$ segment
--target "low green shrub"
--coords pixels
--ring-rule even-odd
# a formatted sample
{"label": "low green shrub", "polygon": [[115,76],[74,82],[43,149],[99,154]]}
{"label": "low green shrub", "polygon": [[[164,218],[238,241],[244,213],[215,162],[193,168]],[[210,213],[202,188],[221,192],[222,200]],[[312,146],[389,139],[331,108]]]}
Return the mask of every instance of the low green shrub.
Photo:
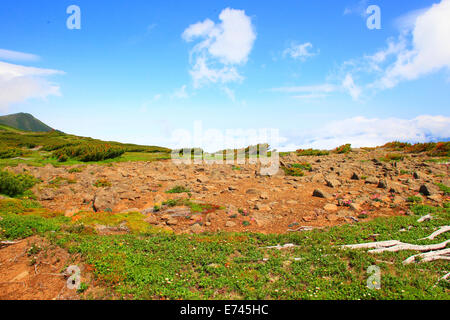
{"label": "low green shrub", "polygon": [[310,171],[312,170],[312,165],[309,163],[304,162],[306,163],[300,163],[292,164],[291,168],[298,168],[303,170]]}
{"label": "low green shrub", "polygon": [[335,152],[339,154],[346,154],[350,152],[351,152],[351,144],[346,144],[341,146],[340,146],[335,149]]}
{"label": "low green shrub", "polygon": [[94,144],[85,143],[79,145],[66,147],[57,150],[53,152],[53,156],[59,160],[57,161],[64,162],[69,159],[73,159],[78,160],[84,162],[96,161],[100,161],[108,159],[116,158],[120,156],[125,153],[125,149],[120,147],[115,147],[108,144]]}
{"label": "low green shrub", "polygon": [[329,151],[324,150],[308,149],[300,149],[296,151],[296,154],[299,156],[324,156],[329,155]]}
{"label": "low green shrub", "polygon": [[283,169],[286,175],[289,176],[294,176],[299,177],[304,176],[304,173],[302,169],[301,168],[291,167],[292,168],[283,167]]}
{"label": "low green shrub", "polygon": [[32,188],[38,181],[36,178],[31,175],[27,174],[19,174],[17,175],[13,173],[6,171],[0,171],[0,193],[13,197],[15,196],[22,195],[26,191]]}
{"label": "low green shrub", "polygon": [[171,189],[166,191],[166,193],[170,194],[181,193],[189,193],[190,191],[189,189],[183,186],[176,186]]}

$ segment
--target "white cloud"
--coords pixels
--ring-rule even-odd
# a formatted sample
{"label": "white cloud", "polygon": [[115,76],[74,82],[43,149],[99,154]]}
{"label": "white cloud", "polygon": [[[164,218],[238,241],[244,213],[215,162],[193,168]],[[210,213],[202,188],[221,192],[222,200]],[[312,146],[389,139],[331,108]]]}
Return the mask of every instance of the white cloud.
{"label": "white cloud", "polygon": [[309,86],[304,86],[282,87],[269,89],[274,92],[280,92],[294,94],[292,98],[304,100],[310,100],[326,98],[330,93],[340,90],[341,88],[338,86],[326,83],[326,84],[313,85]]}
{"label": "white cloud", "polygon": [[302,148],[331,149],[343,144],[351,143],[353,147],[372,147],[379,146],[391,141],[422,142],[431,141],[435,139],[446,139],[450,138],[450,117],[422,115],[412,119],[402,119],[394,118],[380,119],[376,118],[372,119],[360,116],[339,121],[333,121],[315,130],[296,134],[289,137],[285,144],[280,147],[280,150],[286,151],[290,151]]}
{"label": "white cloud", "polygon": [[256,36],[250,17],[247,16],[243,10],[239,10],[227,8],[220,13],[219,17],[220,23],[215,23],[209,19],[191,25],[183,32],[182,37],[186,42],[191,42],[198,38],[202,40],[194,46],[190,53],[193,64],[192,68],[190,72],[194,82],[194,87],[198,87],[208,83],[223,83],[240,81],[244,78],[237,72],[237,66],[245,64],[253,47]]}
{"label": "white cloud", "polygon": [[0,49],[0,60],[15,61],[37,61],[41,58],[38,56],[33,54],[25,53],[14,51],[4,49]]}
{"label": "white cloud", "polygon": [[44,69],[24,66],[7,63],[0,61],[0,110],[4,111],[7,110],[10,105],[22,102],[32,98],[44,99],[51,95],[58,96],[60,95],[60,87],[56,84],[49,82],[46,77],[59,74],[64,74],[64,72],[50,69]]}
{"label": "white cloud", "polygon": [[189,95],[186,90],[187,90],[187,85],[183,85],[182,87],[176,90],[172,96],[172,97],[180,99],[185,99],[189,97]]}
{"label": "white cloud", "polygon": [[[428,8],[412,11],[398,18],[395,23],[401,31],[397,38],[388,38],[386,47],[371,54],[367,54],[361,57],[346,61],[330,73],[327,79],[328,84],[335,87],[335,91],[347,92],[354,100],[360,100],[365,97],[375,94],[379,91],[393,88],[402,82],[416,80],[426,75],[443,70],[450,70],[450,41],[447,40],[450,34],[450,0],[442,0]],[[354,13],[363,8],[366,2],[362,1],[355,7],[347,12]],[[318,93],[310,90],[310,95]]]}
{"label": "white cloud", "polygon": [[288,56],[289,56],[294,59],[298,59],[299,60],[304,61],[308,58],[316,55],[320,52],[319,51],[313,52],[311,51],[313,47],[313,45],[309,42],[301,44],[297,44],[293,42],[289,48],[285,49],[283,53],[283,57]]}
{"label": "white cloud", "polygon": [[349,93],[353,100],[358,100],[361,94],[361,88],[357,86],[354,82],[353,78],[351,74],[347,74],[342,83],[342,87]]}
{"label": "white cloud", "polygon": [[[349,74],[356,75],[364,82],[359,85],[361,92],[365,90],[374,92],[393,88],[402,82],[416,80],[426,75],[443,70],[450,70],[450,41],[446,41],[450,34],[450,0],[444,0],[426,9],[415,10],[404,15],[397,19],[395,23],[401,32],[396,39],[391,38],[387,40],[387,46],[371,55],[366,55],[361,58],[344,62],[337,77],[343,79]],[[348,92],[354,96],[354,90]],[[348,81],[349,86],[352,81]]]}
{"label": "white cloud", "polygon": [[421,8],[423,9],[419,9],[408,12],[402,16],[398,17],[394,20],[394,26],[402,32],[409,31],[413,29],[415,25],[417,18],[423,14],[429,9],[427,8]]}
{"label": "white cloud", "polygon": [[207,57],[198,57],[190,72],[194,82],[194,87],[196,88],[200,87],[204,84],[211,83],[218,83],[239,82],[243,80],[242,76],[240,75],[235,67],[225,66],[219,69],[211,68],[208,66]]}
{"label": "white cloud", "polygon": [[450,69],[450,41],[448,41],[450,33],[450,0],[443,0],[438,4],[434,4],[431,8],[420,14],[414,19],[415,23],[412,32],[412,38],[411,49],[404,49],[397,53],[395,62],[388,66],[383,75],[374,85],[382,89],[391,88],[395,86],[401,81],[414,80],[420,77],[446,68]]}

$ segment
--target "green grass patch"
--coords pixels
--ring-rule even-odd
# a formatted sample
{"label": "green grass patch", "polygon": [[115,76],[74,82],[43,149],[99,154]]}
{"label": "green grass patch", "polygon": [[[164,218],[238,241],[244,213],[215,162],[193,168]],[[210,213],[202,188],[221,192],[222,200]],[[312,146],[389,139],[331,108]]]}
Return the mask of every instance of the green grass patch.
{"label": "green grass patch", "polygon": [[[112,290],[122,299],[248,299],[253,300],[266,299],[311,300],[327,299],[336,300],[373,300],[377,299],[404,300],[434,299],[449,300],[449,283],[444,281],[435,284],[450,268],[449,261],[437,261],[420,264],[403,265],[402,261],[417,252],[405,251],[396,253],[370,254],[365,250],[342,250],[339,245],[372,242],[373,235],[377,234],[377,241],[394,240],[416,244],[427,244],[438,243],[450,239],[450,233],[442,234],[434,240],[418,240],[429,235],[439,227],[450,223],[450,209],[420,205],[415,205],[410,208],[414,215],[386,218],[312,231],[279,235],[250,233],[221,233],[193,235],[186,234],[180,235],[152,232],[143,227],[143,215],[138,213],[117,214],[103,213],[78,213],[73,220],[59,216],[44,218],[33,215],[22,215],[6,212],[0,207],[0,218],[1,237],[9,239],[19,239],[36,233],[46,235],[51,242],[67,249],[70,254],[80,254],[84,262],[90,265],[98,281]],[[76,232],[77,228],[67,228],[66,225],[78,226],[99,224],[108,225],[117,225],[125,222],[133,228],[133,233],[127,235],[101,236],[94,233]],[[368,268],[375,265],[381,269],[381,290],[367,289]],[[265,249],[265,246],[292,243],[298,246],[284,250]],[[418,216],[431,214],[436,218],[418,224]]]}
{"label": "green grass patch", "polygon": [[306,163],[306,162],[304,163],[296,163],[291,165],[292,168],[297,168],[307,171],[311,171],[312,169],[312,165],[310,163]]}
{"label": "green grass patch", "polygon": [[176,186],[166,191],[166,193],[170,194],[183,193],[189,193],[190,191],[189,189],[183,186]]}

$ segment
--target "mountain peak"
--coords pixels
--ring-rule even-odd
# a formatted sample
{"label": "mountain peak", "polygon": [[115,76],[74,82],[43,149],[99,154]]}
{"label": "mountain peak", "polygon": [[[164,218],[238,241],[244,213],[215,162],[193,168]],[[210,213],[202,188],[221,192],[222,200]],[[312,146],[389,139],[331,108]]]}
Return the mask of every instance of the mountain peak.
{"label": "mountain peak", "polygon": [[49,132],[53,130],[52,128],[41,121],[37,119],[32,115],[28,113],[20,112],[21,113],[9,114],[11,115],[0,116],[0,124],[8,126],[17,129],[25,131],[40,132]]}

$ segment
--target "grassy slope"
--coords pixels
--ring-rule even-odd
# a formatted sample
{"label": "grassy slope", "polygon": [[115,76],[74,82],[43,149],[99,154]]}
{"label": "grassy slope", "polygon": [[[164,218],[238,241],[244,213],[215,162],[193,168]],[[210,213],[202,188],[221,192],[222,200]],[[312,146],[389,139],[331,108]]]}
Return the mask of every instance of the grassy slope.
{"label": "grassy slope", "polygon": [[53,130],[53,129],[39,120],[35,118],[30,114],[24,113],[16,113],[18,114],[13,114],[0,117],[0,124],[6,125],[10,127],[25,131],[38,132],[49,132]]}
{"label": "grassy slope", "polygon": [[23,156],[4,159],[0,159],[0,167],[10,166],[14,166],[20,163],[24,163],[37,166],[41,166],[50,163],[54,165],[71,165],[85,163],[71,159],[63,163],[58,162],[56,158],[51,158],[51,152],[40,150],[31,150],[30,147],[40,146],[44,147],[72,143],[80,143],[95,144],[102,143],[117,147],[123,148],[128,151],[120,157],[96,162],[97,163],[123,162],[128,161],[151,161],[170,158],[170,149],[154,146],[143,146],[113,142],[106,142],[99,140],[86,137],[81,137],[60,132],[40,133],[23,131],[4,125],[0,125],[0,145],[4,148],[10,148],[22,150],[24,154]]}
{"label": "grassy slope", "polygon": [[[417,215],[377,220],[310,232],[275,235],[225,233],[196,235],[178,235],[158,233],[143,221],[144,216],[138,213],[115,215],[105,213],[97,215],[79,213],[72,220],[39,208],[33,201],[3,200],[0,204],[0,238],[15,239],[38,233],[46,236],[53,242],[67,249],[71,254],[80,253],[99,280],[123,297],[129,299],[364,299],[450,299],[450,285],[443,280],[435,287],[436,281],[450,269],[450,263],[442,261],[404,266],[401,262],[416,252],[387,253],[375,255],[369,254],[364,250],[342,250],[337,245],[370,242],[370,235],[379,234],[378,241],[394,239],[417,244],[439,243],[450,238],[450,233],[443,234],[433,241],[417,241],[430,234],[439,226],[450,224],[450,209],[416,206],[413,210]],[[118,236],[100,236],[93,231],[92,224],[116,225],[127,220],[133,234]],[[382,269],[381,290],[371,290],[366,287],[367,267],[375,264]],[[261,247],[294,242],[300,247],[284,250],[265,249]],[[417,223],[418,216],[430,213],[438,218],[424,223]],[[400,231],[409,228],[407,232]]]}

